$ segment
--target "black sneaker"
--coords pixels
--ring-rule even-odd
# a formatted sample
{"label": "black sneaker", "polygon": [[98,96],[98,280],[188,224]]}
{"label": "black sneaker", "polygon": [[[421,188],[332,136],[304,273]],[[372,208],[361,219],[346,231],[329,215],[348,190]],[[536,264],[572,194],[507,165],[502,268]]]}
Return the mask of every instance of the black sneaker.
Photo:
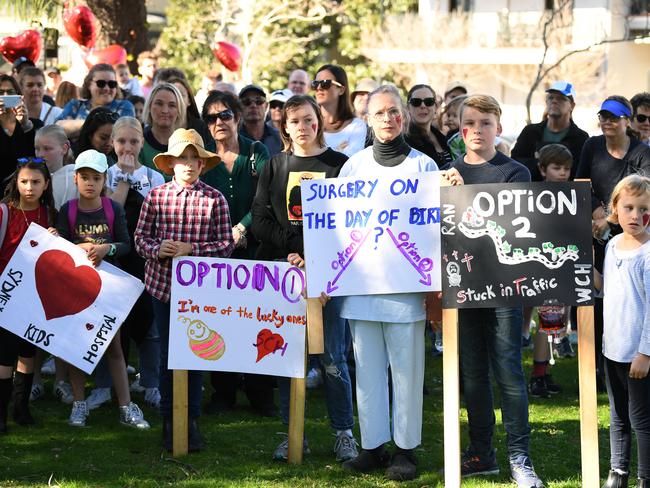
{"label": "black sneaker", "polygon": [[484,456],[472,455],[466,452],[463,455],[461,463],[461,477],[499,475],[500,470],[494,455],[488,456]]}
{"label": "black sneaker", "polygon": [[417,460],[413,454],[412,450],[406,450],[398,449],[398,451],[394,453],[390,464],[386,471],[386,477],[392,480],[399,481],[414,480],[417,476]]}
{"label": "black sneaker", "polygon": [[559,358],[572,358],[576,356],[571,344],[568,336],[564,336],[559,343],[555,345],[554,352],[555,356]]}
{"label": "black sneaker", "polygon": [[544,376],[544,380],[548,393],[552,395],[555,394],[559,393],[562,391],[562,387],[559,385],[553,382],[552,377],[550,374],[548,374]]}
{"label": "black sneaker", "polygon": [[362,449],[358,456],[355,458],[342,463],[342,467],[349,470],[363,473],[367,473],[387,468],[389,461],[389,457],[382,446],[378,448],[370,450]]}
{"label": "black sneaker", "polygon": [[541,398],[549,398],[551,395],[547,388],[547,386],[544,375],[537,377],[531,377],[528,387],[529,394],[534,397]]}

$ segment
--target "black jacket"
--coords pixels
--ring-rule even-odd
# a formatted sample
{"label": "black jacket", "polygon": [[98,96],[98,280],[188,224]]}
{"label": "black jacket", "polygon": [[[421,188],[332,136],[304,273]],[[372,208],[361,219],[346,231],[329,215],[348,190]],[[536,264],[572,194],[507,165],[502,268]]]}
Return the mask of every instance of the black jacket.
{"label": "black jacket", "polygon": [[[537,166],[538,162],[536,154],[540,149],[549,143],[542,140],[547,121],[539,123],[527,125],[521,132],[511,153],[511,157],[517,161],[525,165],[530,170],[532,181],[542,181],[542,177]],[[581,129],[571,120],[569,129],[563,140],[560,143],[566,146],[570,151],[573,157],[573,163],[571,171],[571,180],[575,177],[583,145],[589,137],[588,133]]]}

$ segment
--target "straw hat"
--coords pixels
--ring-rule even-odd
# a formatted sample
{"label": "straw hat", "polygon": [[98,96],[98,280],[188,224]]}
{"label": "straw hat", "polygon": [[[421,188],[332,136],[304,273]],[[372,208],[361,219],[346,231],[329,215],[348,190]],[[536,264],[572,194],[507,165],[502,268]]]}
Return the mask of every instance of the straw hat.
{"label": "straw hat", "polygon": [[161,153],[155,156],[153,160],[156,167],[165,174],[173,175],[173,168],[170,167],[170,160],[179,157],[188,146],[193,146],[196,150],[199,156],[204,162],[204,166],[202,174],[211,169],[222,161],[217,154],[205,150],[201,136],[193,129],[187,129],[179,128],[171,135],[169,139],[167,152]]}

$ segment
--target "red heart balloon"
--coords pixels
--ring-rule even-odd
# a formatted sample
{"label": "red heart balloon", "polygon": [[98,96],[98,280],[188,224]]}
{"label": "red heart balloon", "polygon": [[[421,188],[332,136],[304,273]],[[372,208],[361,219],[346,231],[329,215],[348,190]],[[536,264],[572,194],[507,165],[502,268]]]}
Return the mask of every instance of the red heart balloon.
{"label": "red heart balloon", "polygon": [[92,11],[86,6],[78,6],[71,9],[66,8],[63,12],[63,23],[66,30],[70,37],[78,44],[84,47],[89,48],[93,47],[96,41],[98,32],[97,29],[97,21]]}
{"label": "red heart balloon", "polygon": [[23,56],[35,63],[38,61],[43,44],[41,34],[36,30],[27,30],[15,37],[8,36],[0,40],[0,53],[6,58],[9,63],[13,63],[17,59]]}
{"label": "red heart balloon", "polygon": [[239,71],[241,64],[241,53],[239,49],[236,45],[220,40],[212,50],[217,59],[221,62],[226,69],[234,72]]}
{"label": "red heart balloon", "polygon": [[84,58],[86,65],[90,68],[95,65],[101,63],[109,64],[114,66],[120,64],[126,64],[127,60],[127,52],[121,45],[114,44],[102,49],[97,50],[95,49],[91,50],[89,54]]}
{"label": "red heart balloon", "polygon": [[258,362],[267,355],[273,353],[284,345],[284,338],[268,329],[262,329],[257,336],[257,341],[256,345],[258,353],[256,362]]}
{"label": "red heart balloon", "polygon": [[97,271],[90,266],[85,265],[77,266],[71,256],[62,250],[48,250],[40,255],[35,266],[35,274],[36,288],[42,304],[47,320],[76,314],[86,309],[93,304],[101,289],[101,279]]}

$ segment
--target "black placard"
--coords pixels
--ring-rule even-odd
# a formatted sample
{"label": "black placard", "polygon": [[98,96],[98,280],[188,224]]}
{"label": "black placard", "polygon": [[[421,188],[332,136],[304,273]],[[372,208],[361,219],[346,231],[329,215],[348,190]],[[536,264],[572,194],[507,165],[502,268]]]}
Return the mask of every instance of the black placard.
{"label": "black placard", "polygon": [[573,182],[569,183],[519,183],[472,185],[441,188],[442,275],[443,303],[444,308],[464,308],[542,305],[546,299],[554,299],[567,305],[591,305],[593,300],[591,219],[591,197],[589,182]]}

